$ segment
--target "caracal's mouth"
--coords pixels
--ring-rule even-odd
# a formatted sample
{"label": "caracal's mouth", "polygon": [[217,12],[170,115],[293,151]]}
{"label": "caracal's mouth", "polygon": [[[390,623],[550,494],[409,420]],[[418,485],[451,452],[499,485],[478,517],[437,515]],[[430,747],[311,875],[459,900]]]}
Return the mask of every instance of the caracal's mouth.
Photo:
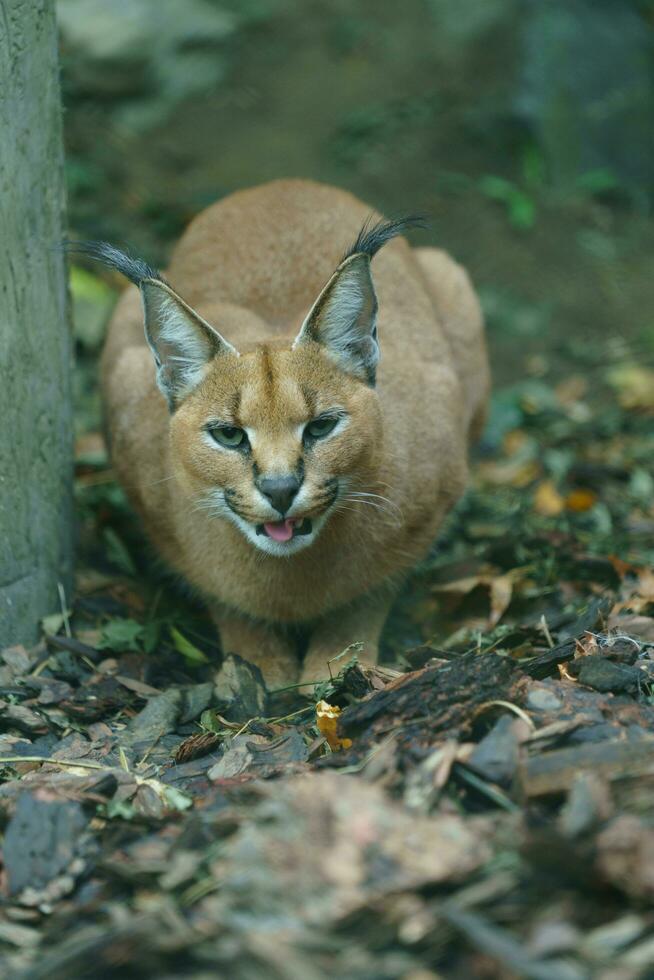
{"label": "caracal's mouth", "polygon": [[228,507],[227,514],[249,542],[259,550],[278,557],[289,557],[311,546],[315,541],[325,524],[331,511],[331,506],[318,515],[311,517],[293,517],[278,521],[267,521],[256,523],[248,521]]}
{"label": "caracal's mouth", "polygon": [[283,543],[290,541],[297,536],[307,536],[313,534],[313,521],[309,518],[290,518],[277,522],[267,522],[262,524],[256,525],[256,532],[257,536],[264,535],[276,542]]}
{"label": "caracal's mouth", "polygon": [[289,557],[313,545],[332,513],[339,494],[335,491],[320,513],[316,513],[314,508],[310,515],[289,516],[280,520],[250,520],[240,513],[224,491],[216,491],[216,512],[230,520],[257,550],[279,557]]}

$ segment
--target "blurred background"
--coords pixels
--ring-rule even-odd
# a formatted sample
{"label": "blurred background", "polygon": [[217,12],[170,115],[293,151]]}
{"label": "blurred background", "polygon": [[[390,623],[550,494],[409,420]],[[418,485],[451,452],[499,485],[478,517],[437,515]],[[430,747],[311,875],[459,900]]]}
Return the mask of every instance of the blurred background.
{"label": "blurred background", "polygon": [[[401,4],[358,0],[58,0],[71,237],[106,238],[162,266],[189,219],[211,202],[241,187],[284,176],[308,177],[346,187],[383,212],[426,210],[432,225],[415,239],[446,248],[470,270],[487,317],[495,386],[493,409],[475,473],[476,485],[439,541],[439,561],[473,560],[504,574],[530,562],[538,568],[537,615],[561,572],[557,563],[566,549],[654,562],[654,484],[651,416],[654,406],[654,1],[642,0],[406,0]],[[132,572],[141,547],[130,540],[129,511],[108,467],[101,439],[97,363],[105,324],[122,282],[93,267],[72,268],[77,358],[77,489],[82,538],[101,561]],[[433,603],[412,613],[414,623],[400,628],[403,646],[434,634]],[[430,589],[439,573],[428,564]],[[558,591],[559,607],[570,598]]]}
{"label": "blurred background", "polygon": [[[654,354],[654,226],[651,216],[654,187],[654,2],[645,0],[406,0],[401,4],[359,0],[59,0],[70,217],[74,235],[108,238],[164,265],[173,243],[195,212],[233,190],[282,176],[308,177],[346,187],[382,211],[427,210],[433,225],[421,239],[447,248],[470,269],[488,317],[496,379],[500,384],[527,375],[546,377],[573,359],[594,367],[619,355],[621,342],[640,356]],[[79,340],[88,348],[98,342],[91,325]]]}

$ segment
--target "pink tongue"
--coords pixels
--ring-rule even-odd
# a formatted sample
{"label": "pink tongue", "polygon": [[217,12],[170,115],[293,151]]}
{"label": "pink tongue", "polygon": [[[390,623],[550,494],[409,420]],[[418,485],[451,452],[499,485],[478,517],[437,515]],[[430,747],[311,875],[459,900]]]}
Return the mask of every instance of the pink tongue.
{"label": "pink tongue", "polygon": [[288,519],[284,521],[272,523],[264,523],[264,528],[267,534],[274,540],[280,542],[286,542],[292,538],[295,521],[294,519]]}

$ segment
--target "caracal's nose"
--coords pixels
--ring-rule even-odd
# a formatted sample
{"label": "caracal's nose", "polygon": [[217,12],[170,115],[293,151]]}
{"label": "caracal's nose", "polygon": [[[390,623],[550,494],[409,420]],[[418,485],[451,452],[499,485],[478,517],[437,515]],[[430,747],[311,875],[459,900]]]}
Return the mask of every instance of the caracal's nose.
{"label": "caracal's nose", "polygon": [[266,497],[277,511],[284,516],[289,509],[301,485],[301,481],[295,475],[285,475],[287,476],[264,477],[257,480],[257,486],[262,495]]}

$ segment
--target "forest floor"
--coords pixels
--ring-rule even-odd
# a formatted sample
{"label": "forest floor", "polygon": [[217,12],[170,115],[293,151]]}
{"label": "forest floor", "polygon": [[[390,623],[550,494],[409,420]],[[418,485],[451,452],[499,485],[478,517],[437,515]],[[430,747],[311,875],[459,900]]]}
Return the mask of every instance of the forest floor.
{"label": "forest floor", "polygon": [[222,663],[207,618],[156,575],[106,461],[100,436],[89,432],[78,441],[76,477],[82,560],[75,593],[44,625],[43,640],[33,649],[14,646],[0,653],[0,805],[5,832],[0,941],[1,975],[24,980],[151,977],[406,980],[513,978],[631,980],[652,975],[654,956],[654,622],[652,430],[654,379],[646,367],[613,367],[597,411],[597,392],[586,376],[572,375],[554,389],[535,378],[498,393],[472,485],[430,557],[412,576],[387,628],[383,666],[369,671],[358,666],[354,646],[326,665],[320,689],[311,699],[298,690],[266,691],[256,670],[232,657]]}

